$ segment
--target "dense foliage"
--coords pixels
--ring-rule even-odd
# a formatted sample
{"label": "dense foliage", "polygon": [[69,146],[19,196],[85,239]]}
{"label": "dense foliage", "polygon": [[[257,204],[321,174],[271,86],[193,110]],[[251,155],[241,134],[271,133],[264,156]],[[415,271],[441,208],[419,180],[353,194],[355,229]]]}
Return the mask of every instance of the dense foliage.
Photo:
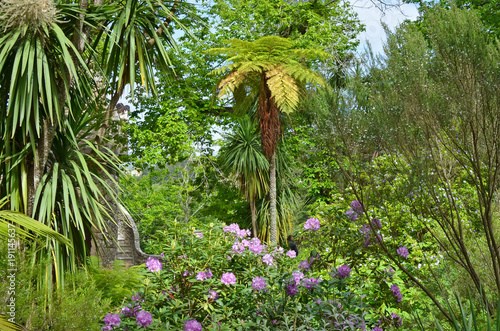
{"label": "dense foliage", "polygon": [[[0,117],[7,120],[0,123],[0,235],[9,245],[0,247],[0,287],[11,288],[10,267],[16,266],[16,321],[27,330],[374,330],[500,330],[500,196],[500,45],[498,39],[498,2],[419,2],[420,17],[388,31],[384,54],[352,55],[361,26],[347,3],[331,1],[231,0],[202,1],[194,5],[180,0],[168,3],[149,0],[93,1],[0,0]],[[101,267],[97,258],[88,259],[92,232],[105,233],[116,207],[123,203],[135,219],[145,252],[157,255],[139,267],[122,264]],[[132,106],[127,124],[113,121],[113,111],[128,85]],[[115,153],[127,146],[129,153],[118,158]],[[2,290],[0,303],[13,298]],[[10,328],[1,314],[0,328]],[[8,313],[7,305],[2,305],[0,314]]]}

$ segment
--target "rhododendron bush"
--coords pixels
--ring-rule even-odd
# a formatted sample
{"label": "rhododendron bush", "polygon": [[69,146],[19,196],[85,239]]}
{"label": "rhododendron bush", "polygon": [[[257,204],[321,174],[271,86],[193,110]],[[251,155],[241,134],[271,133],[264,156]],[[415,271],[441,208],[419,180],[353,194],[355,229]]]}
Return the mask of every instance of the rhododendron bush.
{"label": "rhododendron bush", "polygon": [[[150,244],[156,250],[158,258],[151,257],[145,262],[143,287],[137,289],[137,294],[125,301],[123,306],[103,320],[103,330],[163,329],[180,330],[293,330],[303,325],[309,330],[338,330],[347,327],[368,330],[378,328],[384,329],[399,325],[404,317],[397,307],[404,298],[404,287],[397,271],[388,268],[384,273],[387,283],[383,297],[388,302],[383,310],[374,298],[367,299],[359,282],[359,266],[349,259],[331,259],[331,246],[317,244],[331,227],[330,221],[311,217],[298,235],[304,241],[299,256],[290,253],[288,247],[270,246],[250,236],[250,232],[234,224],[227,226],[210,225],[205,228],[196,228],[172,221],[170,228],[156,235]],[[355,229],[345,233],[345,239],[356,239],[361,247],[366,236]],[[347,214],[339,214],[339,219],[346,223],[351,222]],[[315,243],[308,251],[306,243]]]}

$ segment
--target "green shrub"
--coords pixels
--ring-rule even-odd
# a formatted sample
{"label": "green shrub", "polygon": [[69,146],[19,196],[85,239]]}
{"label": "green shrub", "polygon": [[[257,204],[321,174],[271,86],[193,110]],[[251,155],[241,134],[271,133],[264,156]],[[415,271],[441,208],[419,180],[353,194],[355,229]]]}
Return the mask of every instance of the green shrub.
{"label": "green shrub", "polygon": [[[73,274],[66,274],[66,284],[63,289],[55,290],[36,287],[36,278],[39,274],[38,269],[40,264],[32,265],[29,256],[29,251],[25,254],[19,253],[16,265],[16,290],[15,294],[16,310],[15,321],[29,330],[37,331],[50,330],[73,330],[77,331],[84,330],[94,331],[100,329],[99,320],[110,307],[110,299],[102,299],[102,294],[96,287],[93,281],[84,270],[80,270]],[[0,255],[0,288],[7,288],[6,267],[6,250],[1,250]],[[6,298],[7,293],[1,293],[2,303]],[[4,313],[5,305],[1,305],[0,314]]]}
{"label": "green shrub", "polygon": [[121,305],[126,297],[130,297],[137,289],[140,286],[142,279],[140,272],[141,267],[137,266],[126,266],[123,261],[115,260],[112,267],[104,268],[100,267],[96,257],[91,257],[90,262],[87,267],[89,275],[94,282],[97,289],[102,292],[102,297],[110,300],[112,308]]}

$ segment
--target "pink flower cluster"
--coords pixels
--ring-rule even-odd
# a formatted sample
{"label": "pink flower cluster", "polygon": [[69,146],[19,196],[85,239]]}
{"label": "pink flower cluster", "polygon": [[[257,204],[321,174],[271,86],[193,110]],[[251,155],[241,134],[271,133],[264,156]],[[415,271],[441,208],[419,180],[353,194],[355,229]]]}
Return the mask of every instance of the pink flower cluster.
{"label": "pink flower cluster", "polygon": [[344,214],[346,214],[352,222],[356,221],[360,214],[361,215],[364,211],[364,206],[357,200],[355,200],[350,203],[351,208]]}
{"label": "pink flower cluster", "polygon": [[202,329],[202,325],[195,319],[191,319],[184,322],[184,331],[201,331]]}
{"label": "pink flower cluster", "polygon": [[221,278],[221,282],[225,284],[226,285],[234,285],[236,282],[236,278],[234,274],[235,273],[228,272],[230,273],[224,273]]}
{"label": "pink flower cluster", "polygon": [[210,269],[208,268],[209,269],[205,269],[204,272],[198,272],[197,276],[196,277],[197,280],[202,281],[206,279],[211,279],[213,275]]}
{"label": "pink flower cluster", "polygon": [[157,272],[161,271],[163,267],[161,262],[156,258],[152,257],[148,257],[146,261],[145,260],[145,264],[149,271],[153,272]]}
{"label": "pink flower cluster", "polygon": [[266,288],[266,280],[262,277],[254,277],[252,281],[252,286],[254,290],[258,291],[262,290]]}
{"label": "pink flower cluster", "polygon": [[349,276],[351,271],[349,266],[347,265],[343,265],[339,267],[337,271],[337,276],[342,279],[343,278],[345,278]]}
{"label": "pink flower cluster", "polygon": [[273,256],[269,254],[265,254],[262,258],[262,261],[267,265],[269,266],[273,264]]}
{"label": "pink flower cluster", "polygon": [[252,235],[251,234],[250,230],[246,229],[240,229],[238,224],[236,223],[232,223],[232,224],[223,228],[224,232],[227,232],[235,234],[237,237],[242,238],[248,237]]}
{"label": "pink flower cluster", "polygon": [[409,256],[409,251],[407,247],[406,246],[402,246],[400,247],[396,250],[396,251],[398,255],[407,259]]}
{"label": "pink flower cluster", "polygon": [[317,231],[320,227],[320,221],[316,218],[309,218],[304,225],[304,229],[308,230]]}

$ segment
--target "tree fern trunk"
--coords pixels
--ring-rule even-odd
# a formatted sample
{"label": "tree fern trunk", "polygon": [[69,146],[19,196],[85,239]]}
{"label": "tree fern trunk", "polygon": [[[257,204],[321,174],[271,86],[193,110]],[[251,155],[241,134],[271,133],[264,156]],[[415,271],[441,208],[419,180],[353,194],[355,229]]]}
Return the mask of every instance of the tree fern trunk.
{"label": "tree fern trunk", "polygon": [[276,196],[277,198],[276,189],[276,151],[274,150],[271,158],[270,169],[269,168],[270,174],[270,235],[271,243],[278,243],[277,232],[277,209]]}

